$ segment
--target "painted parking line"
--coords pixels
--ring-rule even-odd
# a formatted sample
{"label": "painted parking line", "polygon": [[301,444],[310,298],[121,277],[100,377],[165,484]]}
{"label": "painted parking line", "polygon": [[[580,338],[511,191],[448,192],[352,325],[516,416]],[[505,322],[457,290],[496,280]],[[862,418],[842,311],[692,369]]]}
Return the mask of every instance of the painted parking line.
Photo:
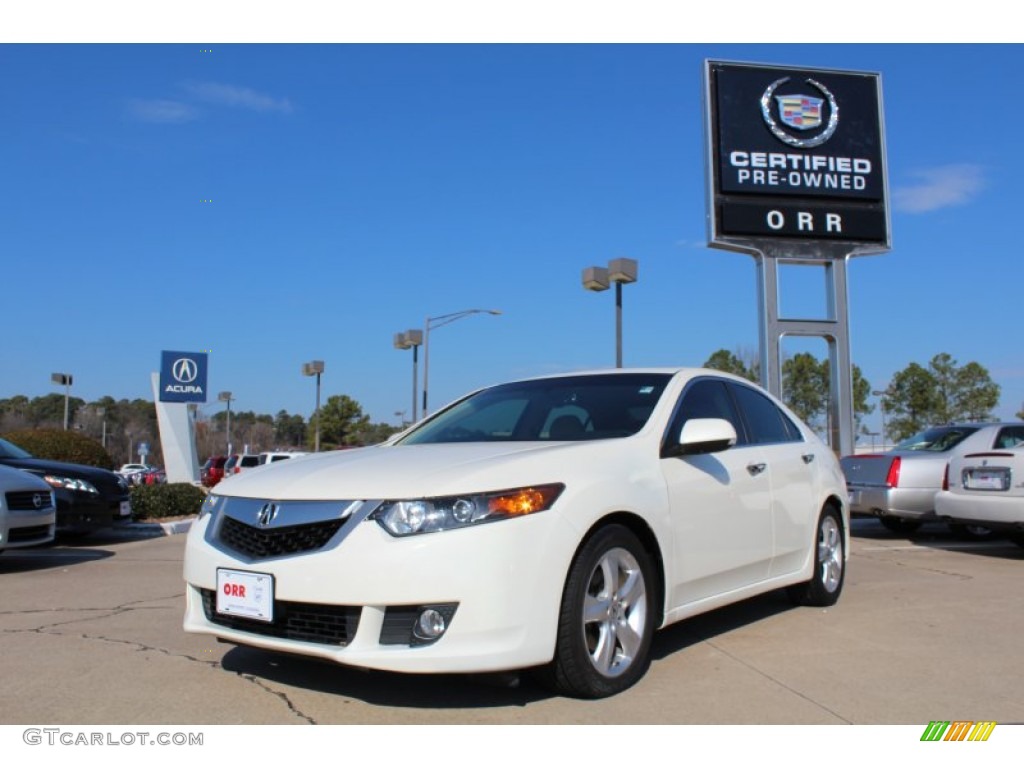
{"label": "painted parking line", "polygon": [[868,547],[860,546],[855,549],[860,552],[897,551],[932,550],[940,549],[949,551],[956,550],[978,550],[1001,549],[1009,546],[1009,542],[1003,541],[993,541],[991,542],[976,542],[970,543],[964,542],[954,543],[929,542],[927,543]]}

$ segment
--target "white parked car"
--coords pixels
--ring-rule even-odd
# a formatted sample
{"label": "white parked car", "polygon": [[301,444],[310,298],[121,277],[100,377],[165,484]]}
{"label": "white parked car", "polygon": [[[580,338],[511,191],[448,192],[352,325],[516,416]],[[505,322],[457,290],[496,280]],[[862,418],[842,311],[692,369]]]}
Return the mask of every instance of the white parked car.
{"label": "white parked car", "polygon": [[955,524],[980,526],[1005,534],[1018,545],[1024,546],[1024,443],[1014,448],[971,453],[952,459],[949,464],[943,490],[935,496],[936,515]]}
{"label": "white parked car", "polygon": [[115,473],[119,475],[132,485],[141,485],[145,474],[155,469],[155,468],[145,464],[137,463],[128,463],[121,466]]}
{"label": "white parked car", "polygon": [[849,526],[845,481],[831,450],[786,408],[746,380],[704,369],[645,369],[573,374],[514,382],[476,391],[380,446],[312,455],[241,475],[209,496],[187,539],[184,573],[188,588],[184,629],[274,651],[305,654],[363,668],[422,673],[481,672],[533,668],[557,691],[582,698],[608,696],[631,686],[646,672],[654,629],[780,587],[798,604],[829,605],[838,600],[844,580]]}
{"label": "white parked car", "polygon": [[26,471],[0,465],[0,550],[32,546],[52,542],[55,536],[56,506],[53,489],[45,481]]}
{"label": "white parked car", "polygon": [[259,454],[259,464],[262,465],[274,463],[280,461],[307,455],[307,452],[285,451],[273,451],[269,452],[264,452]]}

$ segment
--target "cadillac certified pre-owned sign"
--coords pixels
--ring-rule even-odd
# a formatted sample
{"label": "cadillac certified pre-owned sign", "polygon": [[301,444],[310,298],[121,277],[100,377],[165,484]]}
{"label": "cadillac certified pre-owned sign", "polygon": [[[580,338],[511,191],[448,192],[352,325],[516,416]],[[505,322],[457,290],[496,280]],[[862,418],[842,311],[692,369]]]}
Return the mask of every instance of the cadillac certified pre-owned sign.
{"label": "cadillac certified pre-owned sign", "polygon": [[161,402],[206,402],[207,376],[207,353],[198,353],[163,351],[159,385]]}
{"label": "cadillac certified pre-owned sign", "polygon": [[710,184],[712,192],[712,242],[774,238],[835,240],[888,245],[889,234],[879,75],[872,73],[786,68],[709,60],[706,64],[706,96]]}

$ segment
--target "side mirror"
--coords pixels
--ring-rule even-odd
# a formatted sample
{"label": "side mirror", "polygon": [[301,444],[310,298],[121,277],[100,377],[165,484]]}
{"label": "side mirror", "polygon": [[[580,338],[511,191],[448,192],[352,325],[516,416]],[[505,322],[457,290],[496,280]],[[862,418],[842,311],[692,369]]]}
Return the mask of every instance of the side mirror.
{"label": "side mirror", "polygon": [[672,456],[681,456],[713,453],[723,451],[735,445],[737,441],[737,434],[732,424],[727,420],[715,418],[703,418],[701,419],[689,419],[684,425],[679,436],[677,445],[669,445],[665,455]]}

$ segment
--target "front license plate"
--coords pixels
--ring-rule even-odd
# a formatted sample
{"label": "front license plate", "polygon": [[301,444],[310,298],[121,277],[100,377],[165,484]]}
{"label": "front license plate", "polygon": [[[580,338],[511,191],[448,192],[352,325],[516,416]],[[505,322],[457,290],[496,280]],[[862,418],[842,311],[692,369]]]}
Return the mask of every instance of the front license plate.
{"label": "front license plate", "polygon": [[274,583],[273,576],[268,574],[222,569],[217,569],[217,590],[216,611],[221,614],[244,617],[269,622],[273,621],[273,605]]}
{"label": "front license plate", "polygon": [[124,501],[120,502],[119,514],[119,518],[129,518],[131,515],[131,503],[129,499]]}
{"label": "front license plate", "polygon": [[973,490],[990,490],[1003,491],[1009,489],[1009,471],[1005,468],[978,468],[967,470],[964,475],[964,487]]}

